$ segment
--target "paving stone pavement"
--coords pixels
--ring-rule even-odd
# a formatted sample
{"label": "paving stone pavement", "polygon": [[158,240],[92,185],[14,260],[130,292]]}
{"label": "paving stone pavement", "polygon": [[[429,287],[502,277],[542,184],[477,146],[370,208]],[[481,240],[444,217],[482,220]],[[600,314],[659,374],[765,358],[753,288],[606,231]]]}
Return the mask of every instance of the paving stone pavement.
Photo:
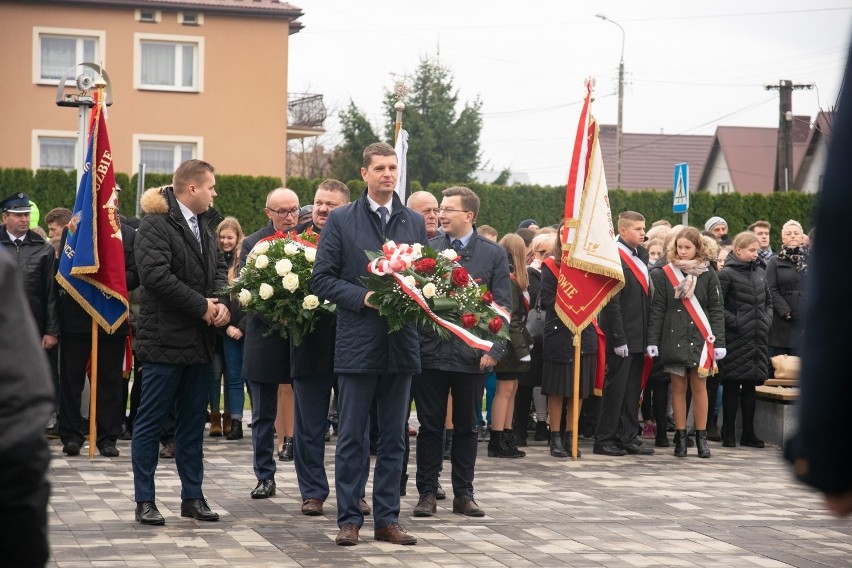
{"label": "paving stone pavement", "polygon": [[[476,520],[451,513],[451,499],[439,501],[437,517],[414,519],[411,511],[417,501],[412,453],[407,497],[402,498],[401,523],[420,539],[416,546],[399,546],[373,541],[371,517],[364,522],[361,545],[341,548],[333,543],[337,532],[333,489],[322,517],[305,517],[299,513],[300,501],[292,462],[278,462],[278,493],[270,500],[250,500],[249,493],[256,483],[252,470],[250,438],[236,441],[205,437],[205,493],[211,508],[222,516],[218,523],[206,523],[180,517],[180,486],[173,460],[162,460],[157,475],[158,506],[166,518],[166,527],[146,527],[134,522],[133,484],[130,462],[130,442],[119,442],[120,458],[87,460],[85,447],[80,457],[67,458],[57,440],[52,442],[49,526],[52,554],[48,567],[185,567],[208,566],[263,567],[387,566],[424,567],[611,567],[676,566],[723,567],[852,567],[852,521],[836,519],[824,512],[819,496],[794,482],[777,449],[726,448],[711,442],[712,459],[698,459],[692,447],[688,459],[676,459],[667,448],[653,456],[616,458],[592,455],[591,440],[580,440],[583,457],[578,461],[551,458],[545,443],[530,441],[525,459],[487,458],[486,443],[480,444],[476,472],[476,499],[487,515]],[[326,464],[331,478],[334,464],[334,438],[326,451]],[[445,462],[443,485],[449,491],[449,462]]]}

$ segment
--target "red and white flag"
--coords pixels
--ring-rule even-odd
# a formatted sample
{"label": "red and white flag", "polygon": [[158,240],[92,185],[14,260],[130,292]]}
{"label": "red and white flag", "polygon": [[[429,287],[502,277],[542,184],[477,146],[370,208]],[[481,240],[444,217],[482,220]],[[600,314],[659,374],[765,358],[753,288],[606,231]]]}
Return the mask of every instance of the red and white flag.
{"label": "red and white flag", "polygon": [[576,335],[587,326],[603,307],[624,285],[624,276],[616,242],[598,135],[598,125],[591,113],[592,84],[589,80],[586,85],[586,94],[577,130],[566,192],[564,221],[560,236],[562,248],[556,299],[556,311],[562,321]]}

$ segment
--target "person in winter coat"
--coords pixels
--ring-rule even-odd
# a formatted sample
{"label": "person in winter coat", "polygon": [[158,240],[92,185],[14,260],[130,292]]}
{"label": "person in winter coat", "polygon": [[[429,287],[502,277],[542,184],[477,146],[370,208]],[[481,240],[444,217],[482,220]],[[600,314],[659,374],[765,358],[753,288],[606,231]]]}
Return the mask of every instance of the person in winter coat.
{"label": "person in winter coat", "polygon": [[768,374],[769,367],[768,350],[768,337],[772,316],[772,305],[765,272],[758,264],[760,243],[758,237],[753,233],[748,231],[739,234],[733,239],[732,249],[719,276],[725,311],[725,334],[727,354],[721,364],[723,387],[723,416],[722,441],[724,447],[735,447],[735,424],[738,404],[742,406],[742,445],[759,448],[764,447],[764,442],[757,438],[754,429],[754,418],[756,403],[755,387],[763,383]]}
{"label": "person in winter coat", "polygon": [[217,521],[220,515],[210,510],[202,491],[203,474],[202,449],[211,363],[214,355],[216,327],[226,326],[230,318],[227,296],[216,296],[227,284],[227,267],[213,231],[219,215],[211,206],[216,195],[214,169],[208,162],[193,159],[182,163],[176,170],[171,187],[149,189],[142,197],[142,207],[146,214],[137,232],[135,253],[142,292],[136,350],[144,369],[144,386],[132,437],[132,455],[137,523],[160,526],[166,522],[156,507],[154,477],[157,466],[160,433],[165,416],[176,407],[175,442],[177,467],[181,482],[181,515],[204,521]]}
{"label": "person in winter coat", "polygon": [[766,272],[774,313],[769,334],[769,357],[782,354],[797,355],[798,338],[796,332],[804,307],[805,283],[807,279],[809,247],[803,243],[804,236],[801,224],[794,220],[789,220],[783,225],[781,234],[782,246],[777,254],[769,259]]}
{"label": "person in winter coat", "polygon": [[708,405],[705,377],[718,371],[715,363],[726,356],[723,306],[718,277],[705,256],[701,234],[694,228],[688,227],[680,230],[667,253],[668,264],[653,275],[654,294],[650,313],[647,355],[660,358],[672,381],[672,401],[676,431],[674,456],[685,457],[687,453],[686,412],[687,379],[691,386],[698,455],[704,458],[710,458],[706,429]]}

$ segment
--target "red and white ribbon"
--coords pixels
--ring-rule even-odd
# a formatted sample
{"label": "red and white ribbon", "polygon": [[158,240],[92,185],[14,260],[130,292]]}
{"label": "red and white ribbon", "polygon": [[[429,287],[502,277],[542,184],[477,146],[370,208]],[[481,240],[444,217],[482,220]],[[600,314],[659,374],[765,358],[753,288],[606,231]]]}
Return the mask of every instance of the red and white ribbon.
{"label": "red and white ribbon", "polygon": [[[705,312],[693,293],[688,299],[681,299],[685,308],[690,315],[694,323],[704,339],[698,370],[700,376],[708,376],[716,373],[717,369],[716,363],[714,359],[714,349],[715,337],[712,333],[711,327]],[[686,278],[681,271],[671,263],[663,266],[663,271],[674,288]]]}

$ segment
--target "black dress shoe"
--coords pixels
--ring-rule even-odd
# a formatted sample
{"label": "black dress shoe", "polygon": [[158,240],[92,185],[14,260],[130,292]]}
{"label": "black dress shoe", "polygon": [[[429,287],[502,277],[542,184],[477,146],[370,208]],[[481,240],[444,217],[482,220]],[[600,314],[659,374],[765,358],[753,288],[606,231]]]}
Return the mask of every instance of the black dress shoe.
{"label": "black dress shoe", "polygon": [[99,449],[101,455],[105,457],[118,457],[120,454],[119,450],[113,445],[107,444]]}
{"label": "black dress shoe", "polygon": [[138,502],[135,511],[135,520],[141,524],[150,525],[165,525],[165,520],[158,510],[154,502]]}
{"label": "black dress shoe", "polygon": [[63,452],[69,456],[76,456],[80,454],[81,446],[78,442],[70,442],[63,445]]}
{"label": "black dress shoe", "polygon": [[258,481],[257,485],[251,492],[251,499],[265,499],[274,496],[276,491],[276,484],[274,479],[269,479],[267,480]]}
{"label": "black dress shoe", "polygon": [[643,447],[635,443],[631,443],[624,446],[624,450],[629,454],[634,455],[654,455],[654,449],[649,447]]}
{"label": "black dress shoe", "polygon": [[197,499],[187,499],[182,501],[181,506],[181,517],[191,517],[203,521],[215,521],[219,520],[219,515],[216,513],[211,511],[204,498],[199,498]]}
{"label": "black dress shoe", "polygon": [[596,445],[593,448],[593,452],[594,454],[610,456],[623,456],[627,455],[627,451],[618,447],[611,443],[606,443],[608,444]]}

